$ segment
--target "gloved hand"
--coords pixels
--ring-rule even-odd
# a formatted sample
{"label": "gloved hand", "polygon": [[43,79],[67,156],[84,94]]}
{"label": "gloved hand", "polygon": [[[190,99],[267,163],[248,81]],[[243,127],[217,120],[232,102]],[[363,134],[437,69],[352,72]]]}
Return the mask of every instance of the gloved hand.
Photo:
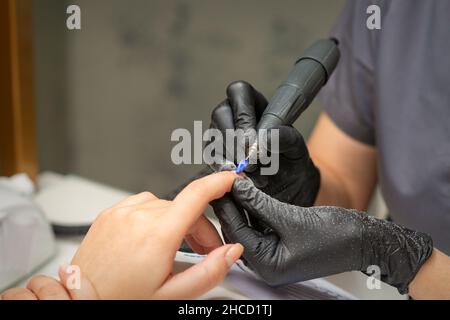
{"label": "gloved hand", "polygon": [[[321,277],[352,270],[366,272],[368,267],[372,265],[379,266],[381,273],[381,280],[397,288],[400,293],[407,293],[409,285],[422,265],[431,254],[433,249],[432,240],[428,235],[413,231],[393,223],[377,219],[361,212],[334,207],[312,207],[308,208],[289,205],[276,200],[256,188],[250,180],[245,178],[237,178],[233,184],[232,194],[214,202],[213,206],[220,221],[225,238],[229,241],[242,243],[246,247],[243,255],[247,265],[271,285],[279,285]],[[262,221],[270,227],[272,231],[264,234],[248,225],[244,210],[252,217]]]}
{"label": "gloved hand", "polygon": [[[246,174],[253,180],[257,187],[280,201],[295,205],[308,206],[313,205],[320,186],[320,173],[311,160],[306,146],[302,136],[296,129],[290,126],[274,128],[279,130],[279,171],[274,175],[261,175],[260,170],[251,165],[247,167]],[[226,89],[227,98],[212,111],[211,127],[220,130],[225,138],[226,129],[242,129],[246,134],[244,140],[237,143],[248,146],[250,140],[256,138],[250,133],[255,132],[257,124],[268,103],[264,96],[253,88],[248,82],[238,81],[230,84]],[[228,170],[241,159],[237,159],[236,154],[228,154],[224,156],[230,161],[224,166],[212,166],[215,171]],[[268,134],[268,144],[270,148],[270,134]]]}

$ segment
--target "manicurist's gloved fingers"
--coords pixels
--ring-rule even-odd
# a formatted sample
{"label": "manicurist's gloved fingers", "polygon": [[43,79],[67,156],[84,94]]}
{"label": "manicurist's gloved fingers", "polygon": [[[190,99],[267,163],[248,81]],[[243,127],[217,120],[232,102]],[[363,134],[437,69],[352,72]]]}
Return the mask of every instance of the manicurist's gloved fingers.
{"label": "manicurist's gloved fingers", "polygon": [[[267,149],[273,153],[283,154],[286,158],[294,160],[298,159],[304,156],[308,152],[302,136],[294,127],[290,126],[281,126],[267,131]],[[275,137],[277,136],[272,134],[273,130],[278,130],[278,148],[275,148],[274,140],[272,143],[272,136]]]}
{"label": "manicurist's gloved fingers", "polygon": [[174,199],[171,207],[165,215],[165,219],[161,223],[166,225],[160,227],[172,230],[174,235],[178,235],[185,236],[189,230],[203,213],[209,202],[222,197],[226,193],[230,191],[233,182],[237,175],[232,172],[223,172],[215,173],[192,182],[178,194],[178,196]]}
{"label": "manicurist's gloved fingers", "polygon": [[227,96],[233,111],[234,120],[236,129],[243,129],[245,132],[249,129],[255,129],[258,121],[267,105],[267,101],[262,94],[261,94],[248,83],[244,81],[237,81],[230,84],[227,88]]}
{"label": "manicurist's gloved fingers", "polygon": [[269,226],[273,230],[277,231],[279,227],[278,223],[280,219],[277,216],[272,208],[274,203],[279,202],[275,199],[270,198],[267,194],[256,188],[251,180],[247,178],[239,178],[234,181],[232,191],[233,197],[236,203],[244,208],[250,216],[260,220]]}
{"label": "manicurist's gloved fingers", "polygon": [[[240,148],[244,148],[246,150],[253,145],[257,138],[256,128],[260,118],[267,105],[267,102],[263,95],[258,92],[248,83],[244,81],[237,81],[230,84],[227,88],[227,96],[232,108],[233,112],[234,121],[236,129],[243,130],[244,135],[243,139],[238,139],[238,144]],[[245,170],[247,172],[254,172],[257,168],[256,164],[250,163]],[[237,162],[242,160],[243,157],[238,157]]]}
{"label": "manicurist's gloved fingers", "polygon": [[28,289],[36,295],[39,300],[70,300],[71,298],[68,292],[65,288],[60,282],[53,278],[41,275],[32,277],[27,285],[27,289]]}
{"label": "manicurist's gloved fingers", "polygon": [[[231,141],[227,141],[226,129],[221,130],[216,127],[214,123],[211,123],[209,130],[209,136],[206,137],[207,141],[204,148],[204,159],[208,165],[214,172],[227,171],[233,171],[236,169],[235,160],[235,155],[231,151],[228,147],[230,143],[234,143],[234,137]],[[215,132],[215,130],[219,132]]]}
{"label": "manicurist's gloved fingers", "polygon": [[231,196],[230,195],[226,195],[220,199],[216,200],[211,203],[215,214],[219,220],[225,238],[232,243],[241,243],[246,248],[253,248],[260,240],[261,234],[249,226],[243,210],[235,205]]}
{"label": "manicurist's gloved fingers", "polygon": [[185,271],[175,275],[166,282],[163,285],[156,293],[154,299],[191,299],[205,293],[220,284],[226,275],[229,269],[239,258],[244,250],[241,244],[229,244],[220,247],[211,252],[205,259]]}
{"label": "manicurist's gloved fingers", "polygon": [[232,108],[227,98],[212,110],[211,121],[212,127],[219,129],[225,137],[226,129],[234,130],[235,127]]}
{"label": "manicurist's gloved fingers", "polygon": [[235,243],[236,242],[241,243],[245,248],[242,259],[247,265],[261,275],[261,272],[270,272],[270,262],[277,254],[279,247],[279,236],[273,232],[263,234],[247,224],[247,220],[245,216],[242,208],[235,203],[230,195],[225,195],[224,197],[212,203],[215,213],[221,224],[223,235],[227,242]]}
{"label": "manicurist's gloved fingers", "polygon": [[254,89],[255,97],[255,113],[257,121],[257,124],[260,120],[262,115],[266,108],[268,104],[268,102],[264,95],[259,92],[258,90]]}

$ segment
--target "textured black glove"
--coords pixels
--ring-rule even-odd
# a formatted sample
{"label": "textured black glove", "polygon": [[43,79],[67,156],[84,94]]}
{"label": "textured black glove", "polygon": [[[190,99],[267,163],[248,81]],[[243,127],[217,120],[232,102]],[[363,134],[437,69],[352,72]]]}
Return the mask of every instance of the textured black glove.
{"label": "textured black glove", "polygon": [[[334,207],[299,207],[283,203],[272,198],[256,188],[249,179],[239,178],[234,183],[232,194],[214,202],[213,206],[220,221],[225,238],[234,243],[238,242],[244,245],[245,249],[243,256],[248,265],[268,283],[272,285],[279,285],[321,277],[353,270],[365,272],[370,265],[379,266],[381,273],[381,280],[397,288],[400,293],[407,293],[409,285],[422,265],[432,253],[432,240],[428,235],[410,230],[393,223],[377,219],[361,212]],[[249,225],[243,209],[252,217],[262,221],[273,230],[269,232],[262,233]]]}
{"label": "textured black glove", "polygon": [[[279,129],[279,171],[274,175],[261,175],[260,170],[250,165],[245,173],[254,181],[256,186],[268,194],[283,202],[304,206],[310,206],[314,203],[320,184],[320,173],[311,160],[306,146],[302,136],[296,129],[290,126],[283,126],[275,129]],[[239,81],[230,84],[227,89],[227,98],[215,108],[212,114],[211,127],[220,130],[224,137],[226,129],[241,129],[245,132],[249,132],[239,144],[248,146],[249,141],[253,138],[250,133],[255,130],[258,122],[267,105],[267,100],[247,82]],[[237,163],[240,159],[236,159],[236,154],[232,155],[224,155],[232,163]],[[214,171],[226,170],[228,167],[213,166]],[[269,135],[268,146],[270,146],[270,133]]]}

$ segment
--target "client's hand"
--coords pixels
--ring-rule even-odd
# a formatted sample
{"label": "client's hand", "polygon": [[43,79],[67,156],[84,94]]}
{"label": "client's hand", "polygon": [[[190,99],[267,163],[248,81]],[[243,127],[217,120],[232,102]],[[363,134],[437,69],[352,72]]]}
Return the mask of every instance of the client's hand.
{"label": "client's hand", "polygon": [[230,190],[236,175],[228,171],[204,177],[189,184],[172,202],[159,199],[150,193],[143,193],[130,197],[101,213],[89,231],[73,259],[71,264],[79,266],[86,282],[90,282],[92,288],[70,291],[73,297],[86,298],[95,296],[105,299],[123,298],[128,299],[174,299],[193,298],[206,292],[221,282],[232,264],[240,257],[243,249],[240,244],[222,246],[212,251],[204,261],[173,277],[171,273],[176,252],[185,236],[198,231],[203,212],[210,201],[221,197]]}
{"label": "client's hand", "polygon": [[[65,272],[66,268],[60,270],[61,283],[66,285],[67,294],[63,288],[56,289],[58,282],[46,279],[45,283],[50,284],[53,288],[51,293],[63,298],[82,299],[177,299],[194,298],[206,292],[221,282],[232,264],[242,255],[243,247],[239,244],[223,245],[215,230],[202,214],[209,202],[222,197],[225,193],[230,191],[236,174],[229,172],[221,172],[193,181],[172,201],[161,200],[152,194],[147,192],[129,197],[101,213],[93,224],[71,262],[72,266],[80,267],[81,275],[80,289],[67,289],[72,275]],[[191,239],[190,243],[196,243],[198,249],[203,247],[207,252],[216,247],[203,261],[179,274],[171,275],[176,252],[185,236]],[[26,289],[11,289],[1,298],[45,298],[36,294],[41,289],[43,281],[37,281],[34,277]]]}

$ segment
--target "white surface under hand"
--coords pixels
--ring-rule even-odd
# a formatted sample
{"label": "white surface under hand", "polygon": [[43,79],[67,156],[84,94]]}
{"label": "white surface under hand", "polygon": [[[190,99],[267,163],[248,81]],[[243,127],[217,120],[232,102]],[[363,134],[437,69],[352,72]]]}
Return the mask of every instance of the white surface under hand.
{"label": "white surface under hand", "polygon": [[40,189],[37,193],[34,200],[41,207],[49,221],[54,224],[64,226],[71,226],[88,225],[92,223],[100,212],[127,197],[130,193],[123,191],[74,175],[60,176],[60,179],[56,179],[55,174],[52,174],[51,179],[47,177],[50,173],[40,175],[39,180],[45,181],[52,180],[45,187]]}
{"label": "white surface under hand", "polygon": [[0,291],[12,285],[33,271],[50,258],[54,251],[54,237],[50,226],[45,219],[43,214],[31,199],[33,188],[32,181],[24,174],[20,174],[12,177],[0,177]]}

